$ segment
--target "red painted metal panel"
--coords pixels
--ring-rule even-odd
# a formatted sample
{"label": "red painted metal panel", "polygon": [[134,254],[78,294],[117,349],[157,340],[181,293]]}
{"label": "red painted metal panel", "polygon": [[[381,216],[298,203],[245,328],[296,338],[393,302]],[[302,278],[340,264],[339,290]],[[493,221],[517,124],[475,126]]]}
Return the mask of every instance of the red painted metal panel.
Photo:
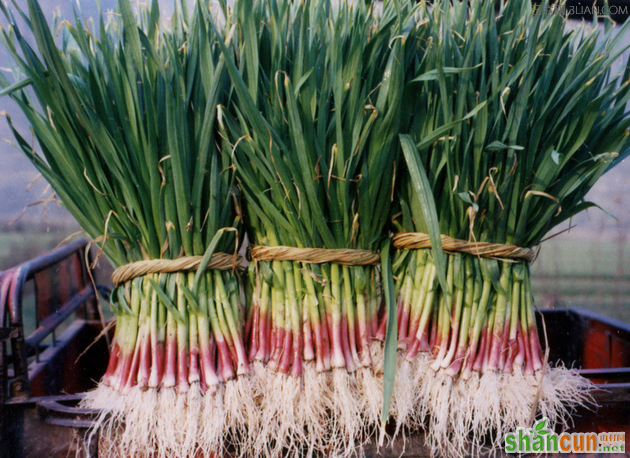
{"label": "red painted metal panel", "polygon": [[584,352],[582,356],[583,368],[607,368],[611,367],[610,348],[610,338],[608,330],[598,329],[596,326],[585,328],[583,344]]}
{"label": "red painted metal panel", "polygon": [[47,317],[56,312],[59,306],[72,298],[75,294],[86,286],[86,280],[83,274],[83,269],[81,256],[82,252],[77,252],[54,265],[39,271],[34,274],[34,278],[36,294],[36,314],[38,323]]}

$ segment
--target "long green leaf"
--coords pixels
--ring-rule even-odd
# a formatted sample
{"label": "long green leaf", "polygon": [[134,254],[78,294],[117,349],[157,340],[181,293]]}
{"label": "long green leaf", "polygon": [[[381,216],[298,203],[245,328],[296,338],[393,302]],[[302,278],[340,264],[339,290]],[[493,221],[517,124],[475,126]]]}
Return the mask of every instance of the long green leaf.
{"label": "long green leaf", "polygon": [[411,137],[407,135],[400,135],[400,140],[405,159],[412,181],[413,190],[417,198],[420,202],[423,220],[426,230],[430,237],[432,246],[432,251],[439,281],[441,286],[445,292],[449,291],[446,279],[446,269],[447,267],[446,256],[442,248],[440,228],[437,209],[430,184],[424,167],[419,157],[420,154]]}

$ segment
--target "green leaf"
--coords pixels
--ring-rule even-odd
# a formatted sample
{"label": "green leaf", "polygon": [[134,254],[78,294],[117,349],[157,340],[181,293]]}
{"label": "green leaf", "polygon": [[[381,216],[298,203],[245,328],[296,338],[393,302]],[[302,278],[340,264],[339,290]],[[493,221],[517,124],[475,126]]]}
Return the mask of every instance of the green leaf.
{"label": "green leaf", "polygon": [[502,142],[501,142],[497,140],[492,142],[487,146],[486,145],[486,150],[491,151],[498,151],[508,149],[519,150],[523,150],[525,149],[521,146],[515,145],[506,145]]}
{"label": "green leaf", "polygon": [[179,283],[178,286],[183,292],[188,302],[189,307],[194,314],[198,315],[201,313],[201,309],[197,300],[197,298],[183,283]]}
{"label": "green leaf", "polygon": [[119,287],[117,290],[117,294],[118,302],[120,309],[125,313],[129,315],[134,315],[134,314],[125,297],[124,290],[124,288]]}
{"label": "green leaf", "polygon": [[382,428],[384,428],[389,418],[389,413],[391,401],[393,393],[396,371],[397,345],[397,317],[396,300],[391,265],[390,253],[391,239],[386,239],[381,244],[381,265],[384,297],[386,306],[387,326],[384,350],[383,389],[384,398],[381,419]]}
{"label": "green leaf", "polygon": [[224,229],[219,229],[212,239],[205,252],[195,275],[192,290],[196,293],[198,293],[201,280],[214,253],[220,240],[224,233],[228,229],[222,228]]}
{"label": "green leaf", "polygon": [[9,86],[0,91],[0,97],[7,95],[12,95],[13,93],[18,91],[32,84],[32,80],[29,78],[25,78],[24,80],[20,81]]}
{"label": "green leaf", "polygon": [[182,314],[179,311],[172,301],[162,289],[158,283],[152,278],[147,278],[152,288],[156,293],[159,300],[168,310],[173,316],[178,323],[185,325],[186,321]]}
{"label": "green leaf", "polygon": [[268,262],[259,262],[259,267],[262,277],[266,283],[267,282],[271,287],[273,284],[273,277],[274,275],[272,270],[270,267]]}
{"label": "green leaf", "polygon": [[558,152],[556,150],[552,150],[551,155],[551,157],[553,161],[556,165],[560,165],[562,157],[562,155]]}
{"label": "green leaf", "polygon": [[447,260],[441,244],[441,236],[438,215],[435,202],[427,175],[421,160],[419,158],[419,152],[410,136],[405,135],[401,135],[400,140],[405,159],[412,181],[413,190],[420,204],[423,220],[431,240],[433,256],[440,285],[445,292],[449,291],[446,279]]}
{"label": "green leaf", "polygon": [[[436,68],[423,74],[409,81],[409,83],[413,83],[427,81],[433,81],[438,80],[440,74]],[[441,69],[445,76],[450,76],[455,75],[469,71],[473,70],[482,66],[483,64],[481,63],[473,67],[463,68],[445,67]]]}

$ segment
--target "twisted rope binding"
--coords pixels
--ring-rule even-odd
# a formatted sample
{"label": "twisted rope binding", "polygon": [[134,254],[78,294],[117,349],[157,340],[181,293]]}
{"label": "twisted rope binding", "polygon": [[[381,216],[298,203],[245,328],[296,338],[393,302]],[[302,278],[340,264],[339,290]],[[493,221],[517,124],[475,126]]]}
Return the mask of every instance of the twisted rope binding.
{"label": "twisted rope binding", "polygon": [[[442,246],[444,251],[449,253],[462,252],[477,256],[495,259],[511,260],[516,259],[522,259],[530,263],[535,259],[535,251],[530,248],[524,248],[513,245],[483,242],[470,242],[453,238],[446,235],[441,235]],[[406,232],[396,233],[393,239],[393,244],[396,249],[416,249],[431,248],[432,246],[429,234],[424,233]]]}
{"label": "twisted rope binding", "polygon": [[[159,259],[138,261],[118,267],[112,274],[112,281],[115,286],[128,281],[134,278],[153,273],[173,273],[183,271],[188,271],[197,270],[203,258],[202,256],[188,256],[172,260],[166,259]],[[206,269],[227,270],[238,268],[241,265],[242,257],[224,253],[216,253],[212,257]]]}
{"label": "twisted rope binding", "polygon": [[261,261],[295,261],[318,264],[323,263],[336,263],[349,266],[358,265],[376,265],[380,263],[380,254],[367,250],[343,249],[302,248],[283,246],[278,246],[272,247],[266,246],[252,245],[250,255],[252,260]]}

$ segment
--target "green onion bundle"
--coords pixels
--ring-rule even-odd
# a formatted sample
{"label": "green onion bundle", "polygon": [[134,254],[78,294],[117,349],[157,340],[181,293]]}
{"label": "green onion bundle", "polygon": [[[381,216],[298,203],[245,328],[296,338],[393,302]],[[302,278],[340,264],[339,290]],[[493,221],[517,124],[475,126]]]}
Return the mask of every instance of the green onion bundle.
{"label": "green onion bundle", "polygon": [[[381,296],[378,252],[390,211],[406,63],[416,27],[412,2],[387,2],[379,13],[363,2],[335,4],[327,0],[291,2],[273,1],[237,2],[234,14],[234,49],[225,49],[234,59],[227,66],[235,86],[235,98],[218,120],[224,128],[223,151],[232,157],[243,193],[247,218],[245,224],[253,250],[249,273],[247,335],[250,362],[254,363],[261,410],[260,430],[252,432],[255,455],[277,456],[283,451],[299,455],[316,451],[345,455],[353,452],[379,425],[383,399],[381,374],[382,354],[373,353]],[[322,252],[323,249],[348,251]]]}
{"label": "green onion bundle", "polygon": [[102,15],[96,23],[84,23],[80,11],[75,11],[75,27],[64,21],[53,26],[60,36],[54,36],[36,0],[28,0],[28,15],[15,7],[37,45],[32,47],[19,29],[11,9],[0,5],[8,24],[0,36],[15,65],[15,84],[2,75],[0,84],[26,114],[38,146],[12,127],[19,147],[52,186],[63,204],[116,267],[144,260],[196,261],[196,267],[185,266],[180,269],[137,272],[121,281],[112,292],[111,303],[118,320],[107,373],[98,389],[88,395],[84,405],[101,409],[101,433],[109,442],[109,453],[126,456],[188,456],[199,450],[219,452],[244,428],[253,404],[245,375],[250,371],[243,339],[244,324],[239,279],[233,255],[239,241],[236,230],[240,223],[232,167],[216,147],[216,106],[226,101],[231,86],[216,38],[209,3],[199,2],[189,14],[183,1],[173,16],[170,30],[163,30],[157,0],[137,18],[128,0],[120,0],[116,14]]}
{"label": "green onion bundle", "polygon": [[[427,435],[435,453],[457,454],[478,453],[488,436],[495,438],[491,445],[501,447],[504,433],[532,425],[534,413],[549,418],[551,424],[566,424],[572,406],[588,402],[588,382],[566,368],[548,366],[536,321],[529,268],[532,252],[550,230],[593,205],[583,197],[604,172],[618,163],[629,149],[627,103],[630,98],[630,67],[624,67],[620,75],[611,74],[611,67],[628,45],[619,46],[630,24],[615,30],[609,23],[601,34],[584,26],[570,28],[563,16],[534,15],[529,2],[507,2],[495,10],[496,3],[474,0],[468,3],[440,2],[422,11],[428,29],[425,53],[409,85],[406,109],[412,114],[407,125],[401,127],[401,142],[407,165],[401,185],[399,212],[395,216],[397,254],[393,264],[398,302],[398,345],[401,355],[395,391],[397,416],[402,425],[427,425]],[[479,248],[476,242],[500,245]]]}

